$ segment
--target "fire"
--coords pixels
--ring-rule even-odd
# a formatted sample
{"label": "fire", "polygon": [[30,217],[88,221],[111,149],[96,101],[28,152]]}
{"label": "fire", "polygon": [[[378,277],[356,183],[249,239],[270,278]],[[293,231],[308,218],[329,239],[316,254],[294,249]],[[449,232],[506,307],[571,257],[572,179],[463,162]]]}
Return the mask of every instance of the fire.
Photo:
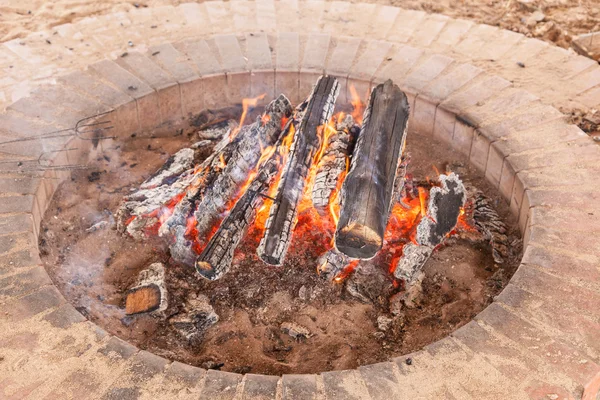
{"label": "fire", "polygon": [[334,278],[334,282],[336,283],[340,283],[344,281],[356,268],[358,265],[360,260],[352,260],[348,265],[344,267],[340,273]]}
{"label": "fire", "polygon": [[427,195],[424,188],[420,187],[418,187],[419,198],[420,204],[420,213],[423,218],[426,214],[427,210],[426,209],[426,205]]}
{"label": "fire", "polygon": [[352,85],[350,85],[351,103],[353,107],[352,116],[357,124],[362,125],[363,114],[366,107],[366,105],[358,94],[356,88]]}
{"label": "fire", "polygon": [[[229,139],[231,141],[236,137],[244,123],[247,115],[250,108],[256,107],[259,101],[266,97],[266,93],[265,93],[253,98],[246,98],[242,99],[242,112],[239,123],[237,127],[231,131]],[[263,116],[261,119],[264,125],[268,122],[269,118]]]}

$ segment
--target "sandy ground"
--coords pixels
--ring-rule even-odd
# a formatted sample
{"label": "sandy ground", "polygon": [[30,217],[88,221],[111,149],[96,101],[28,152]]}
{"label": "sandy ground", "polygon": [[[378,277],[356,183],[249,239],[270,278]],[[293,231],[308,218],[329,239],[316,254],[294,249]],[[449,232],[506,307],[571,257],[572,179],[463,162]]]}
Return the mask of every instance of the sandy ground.
{"label": "sandy ground", "polygon": [[[551,42],[568,49],[572,39],[576,35],[600,30],[600,1],[596,0],[447,0],[435,1],[413,0],[363,0],[366,1],[443,14],[456,18],[461,18],[497,26]],[[0,41],[5,41],[26,36],[30,32],[45,30],[64,23],[74,22],[85,17],[120,11],[127,11],[135,7],[150,7],[170,4],[177,5],[187,0],[149,0],[145,1],[93,0],[3,0],[0,4]]]}

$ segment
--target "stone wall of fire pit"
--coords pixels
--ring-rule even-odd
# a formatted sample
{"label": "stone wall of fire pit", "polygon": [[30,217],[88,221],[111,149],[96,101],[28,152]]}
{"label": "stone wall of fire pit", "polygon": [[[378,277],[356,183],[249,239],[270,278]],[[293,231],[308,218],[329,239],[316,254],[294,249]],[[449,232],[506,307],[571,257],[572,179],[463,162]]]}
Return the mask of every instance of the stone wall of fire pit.
{"label": "stone wall of fire pit", "polygon": [[[592,61],[529,38],[489,26],[386,6],[343,2],[258,0],[186,4],[90,18],[0,45],[0,65],[5,72],[0,97],[7,109],[0,117],[0,398],[120,398],[285,399],[495,398],[595,398],[600,385],[600,239],[600,185],[597,178],[600,149],[576,127],[568,124],[558,108],[570,106],[594,107],[600,104],[600,67]],[[260,93],[289,93],[295,102],[307,95],[316,77],[325,72],[339,77],[342,84],[341,101],[347,101],[350,82],[361,91],[390,77],[411,97],[411,128],[441,139],[468,158],[505,197],[524,234],[525,250],[522,265],[496,301],[456,333],[413,354],[352,370],[309,375],[261,376],[208,371],[163,359],[106,334],[66,303],[41,266],[36,244],[41,218],[58,184],[102,145],[97,136],[114,135],[121,139],[140,132],[159,134],[184,126],[188,115],[203,108],[223,106]],[[111,131],[95,129],[111,125]]]}

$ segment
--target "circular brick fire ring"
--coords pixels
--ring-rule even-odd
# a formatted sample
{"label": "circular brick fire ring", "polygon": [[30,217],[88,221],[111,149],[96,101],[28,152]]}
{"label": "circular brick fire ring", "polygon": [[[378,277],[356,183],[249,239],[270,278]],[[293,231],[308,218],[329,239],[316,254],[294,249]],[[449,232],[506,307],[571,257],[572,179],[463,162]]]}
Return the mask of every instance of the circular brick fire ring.
{"label": "circular brick fire ring", "polygon": [[[600,241],[596,238],[600,219],[598,172],[599,149],[580,129],[567,123],[557,107],[595,107],[600,104],[600,68],[595,62],[524,36],[485,25],[386,6],[358,3],[310,1],[304,2],[259,0],[251,1],[190,3],[90,18],[1,44],[0,63],[8,75],[0,94],[6,110],[0,117],[1,142],[32,136],[34,140],[4,143],[0,149],[0,398],[120,398],[285,399],[521,398],[540,399],[575,398],[596,399],[600,384]],[[346,89],[351,83],[363,90],[390,77],[411,97],[411,128],[439,138],[464,155],[504,195],[524,235],[525,251],[521,266],[497,300],[461,329],[416,353],[355,370],[278,377],[208,371],[163,359],[112,337],[74,310],[55,288],[40,263],[36,244],[40,220],[57,185],[70,174],[56,166],[76,164],[88,158],[93,143],[70,130],[80,119],[103,112],[123,138],[134,132],[171,131],[184,123],[189,112],[231,103],[261,93],[289,93],[293,102],[306,95],[317,74],[337,75]],[[25,166],[39,165],[25,177],[14,172]],[[66,130],[43,139],[38,138],[62,129]],[[42,84],[50,78],[57,84]]]}

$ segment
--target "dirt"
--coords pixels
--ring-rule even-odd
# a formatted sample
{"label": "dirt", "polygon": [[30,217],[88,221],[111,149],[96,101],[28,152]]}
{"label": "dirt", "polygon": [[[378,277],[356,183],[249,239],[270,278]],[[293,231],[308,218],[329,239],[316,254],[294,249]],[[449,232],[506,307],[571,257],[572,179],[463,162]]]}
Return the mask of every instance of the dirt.
{"label": "dirt", "polygon": [[[259,261],[255,251],[260,233],[251,230],[238,248],[232,268],[222,279],[212,282],[201,279],[190,267],[178,264],[169,258],[167,246],[158,239],[138,243],[117,233],[112,216],[124,196],[163,164],[175,151],[196,141],[194,130],[182,134],[161,138],[130,138],[120,143],[103,142],[103,151],[85,170],[72,172],[72,178],[60,186],[43,220],[40,238],[42,259],[53,281],[79,311],[112,334],[159,355],[198,366],[242,373],[280,374],[287,373],[309,373],[352,368],[409,353],[445,336],[469,321],[492,301],[515,271],[520,257],[518,249],[502,267],[494,264],[489,245],[471,242],[467,233],[455,235],[436,251],[425,267],[421,290],[413,286],[410,306],[392,301],[407,294],[402,285],[396,285],[396,295],[376,304],[360,302],[345,291],[344,285],[322,280],[316,272],[316,259],[330,247],[331,233],[324,235],[307,221],[300,219],[284,267],[270,267]],[[408,169],[418,181],[430,179],[450,163],[466,182],[484,191],[511,227],[510,238],[517,240],[517,233],[506,206],[497,193],[467,167],[467,163],[442,144],[412,133],[407,140],[407,150],[413,157]],[[169,306],[164,315],[142,314],[127,316],[124,310],[127,290],[135,283],[138,273],[154,262],[163,262],[167,268],[166,282],[169,293]],[[168,320],[181,313],[185,299],[198,294],[206,295],[219,317],[219,322],[208,330],[203,340],[189,343],[174,330]],[[373,261],[387,272],[391,255],[381,254]],[[310,334],[293,337],[281,327],[295,326]],[[85,230],[99,221],[109,221],[109,227],[91,232]],[[391,319],[385,332],[378,327],[378,317]]]}

